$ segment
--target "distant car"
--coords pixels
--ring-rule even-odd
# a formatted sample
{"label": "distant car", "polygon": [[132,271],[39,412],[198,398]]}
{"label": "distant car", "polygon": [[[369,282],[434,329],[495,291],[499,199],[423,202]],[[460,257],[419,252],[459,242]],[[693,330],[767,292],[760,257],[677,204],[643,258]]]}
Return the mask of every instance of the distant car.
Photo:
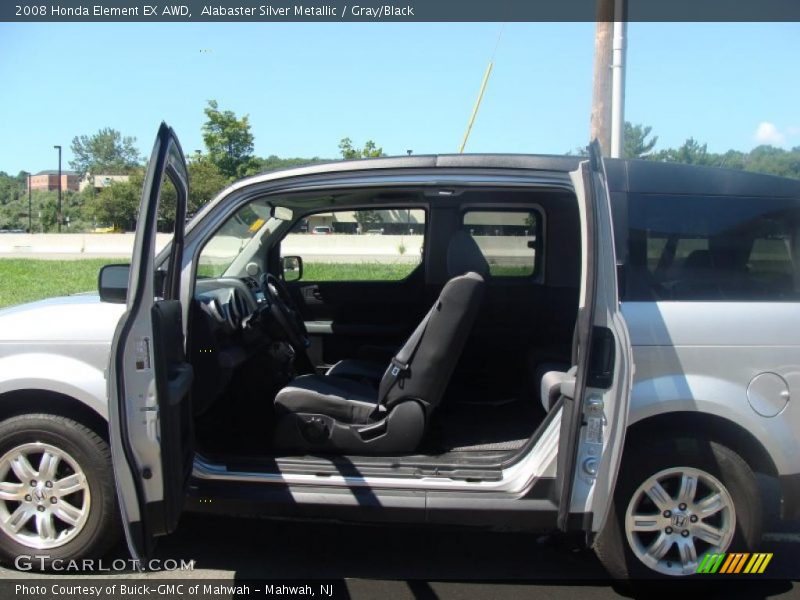
{"label": "distant car", "polygon": [[317,226],[312,229],[311,233],[317,235],[328,235],[333,233],[331,226]]}
{"label": "distant car", "polygon": [[383,229],[370,229],[366,231],[367,236],[368,235],[382,235],[384,231]]}

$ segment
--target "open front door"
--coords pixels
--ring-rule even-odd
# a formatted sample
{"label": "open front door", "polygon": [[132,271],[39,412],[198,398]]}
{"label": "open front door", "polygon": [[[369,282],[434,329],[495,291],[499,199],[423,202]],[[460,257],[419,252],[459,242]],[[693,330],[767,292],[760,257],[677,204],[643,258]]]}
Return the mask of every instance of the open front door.
{"label": "open front door", "polygon": [[[133,557],[142,560],[148,557],[154,545],[153,537],[171,532],[175,527],[183,505],[185,489],[191,470],[193,455],[190,397],[192,369],[185,356],[181,298],[181,275],[188,179],[184,156],[173,130],[162,123],[151,155],[143,188],[129,278],[126,312],[120,320],[112,343],[108,380],[111,446],[118,495],[127,542]],[[166,176],[177,191],[174,215],[175,229],[168,260],[162,265],[157,278],[155,270],[155,242],[163,180]],[[171,210],[167,220],[173,217]]]}
{"label": "open front door", "polygon": [[602,528],[611,502],[621,457],[626,427],[633,365],[628,332],[618,303],[616,261],[610,201],[602,160],[597,142],[590,145],[590,158],[571,174],[580,207],[582,240],[582,277],[573,362],[577,366],[575,379],[562,384],[563,405],[557,467],[557,492],[559,496],[558,527],[566,531],[586,530],[590,538]]}

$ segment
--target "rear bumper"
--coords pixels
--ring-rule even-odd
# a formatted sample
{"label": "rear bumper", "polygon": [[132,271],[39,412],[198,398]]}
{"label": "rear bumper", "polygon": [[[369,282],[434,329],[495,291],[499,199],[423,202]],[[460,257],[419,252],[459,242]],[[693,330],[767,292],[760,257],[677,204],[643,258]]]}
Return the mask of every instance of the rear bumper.
{"label": "rear bumper", "polygon": [[800,473],[796,474],[779,476],[779,482],[781,490],[781,517],[785,520],[793,520],[800,519]]}

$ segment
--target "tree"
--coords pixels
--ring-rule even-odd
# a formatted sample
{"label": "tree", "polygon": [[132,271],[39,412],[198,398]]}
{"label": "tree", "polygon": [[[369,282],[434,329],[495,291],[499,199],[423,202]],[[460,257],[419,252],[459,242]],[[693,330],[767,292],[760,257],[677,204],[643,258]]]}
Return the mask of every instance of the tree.
{"label": "tree", "polygon": [[196,212],[206,204],[231,182],[230,178],[225,176],[214,162],[206,155],[198,153],[188,162],[189,186],[188,213],[192,214]]}
{"label": "tree", "polygon": [[27,175],[22,173],[15,178],[0,170],[0,205],[5,205],[20,198],[26,189],[26,183]]}
{"label": "tree", "polygon": [[97,174],[129,174],[140,165],[141,159],[138,151],[135,146],[136,138],[127,136],[123,137],[119,131],[111,128],[102,128],[95,135],[88,136],[84,135],[74,137],[71,143],[71,148],[74,158],[70,163],[70,167],[78,173],[80,177]]}
{"label": "tree", "polygon": [[324,162],[324,160],[318,157],[308,158],[281,158],[275,155],[271,155],[265,158],[253,158],[255,173],[261,173],[298,166],[302,166]]}
{"label": "tree", "polygon": [[250,130],[249,116],[246,115],[240,119],[230,110],[220,111],[216,100],[209,100],[208,105],[204,110],[207,119],[202,128],[204,142],[208,151],[209,158],[219,169],[224,176],[233,178],[244,176],[252,166],[254,145],[254,137]]}
{"label": "tree", "polygon": [[626,121],[624,126],[623,145],[623,158],[643,158],[650,154],[658,140],[658,136],[653,136],[650,140],[646,139],[651,135],[652,127],[639,124],[634,125]]}
{"label": "tree", "polygon": [[84,220],[93,220],[98,226],[106,225],[125,230],[130,230],[134,229],[141,197],[144,175],[143,170],[138,170],[130,176],[129,180],[125,182],[114,182],[100,190],[96,195],[86,197],[84,201],[85,213]]}
{"label": "tree", "polygon": [[383,216],[376,210],[359,210],[355,212],[355,218],[359,226],[362,233],[366,232],[370,227],[370,226],[383,223]]}
{"label": "tree", "polygon": [[658,160],[669,162],[675,162],[687,164],[702,165],[710,166],[719,164],[719,159],[714,155],[709,154],[707,150],[707,144],[701,144],[691,136],[679,148],[663,150],[653,156]]}
{"label": "tree", "polygon": [[352,159],[369,158],[385,156],[381,147],[377,147],[374,141],[370,140],[367,141],[362,149],[353,148],[353,141],[348,137],[340,139],[339,146],[340,152],[343,159]]}

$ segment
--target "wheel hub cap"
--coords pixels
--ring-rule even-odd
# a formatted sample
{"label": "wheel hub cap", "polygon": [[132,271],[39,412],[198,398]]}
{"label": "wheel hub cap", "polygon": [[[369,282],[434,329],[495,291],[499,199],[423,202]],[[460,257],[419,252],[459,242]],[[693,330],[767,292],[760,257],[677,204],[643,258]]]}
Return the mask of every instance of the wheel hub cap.
{"label": "wheel hub cap", "polygon": [[699,469],[688,467],[675,467],[658,472],[647,479],[634,493],[627,508],[625,518],[625,530],[630,547],[641,562],[658,573],[669,575],[688,575],[694,573],[705,554],[726,552],[732,539],[736,523],[733,501],[725,486],[713,476]]}
{"label": "wheel hub cap", "polygon": [[63,450],[49,444],[36,442],[17,446],[0,457],[0,530],[16,543],[35,549],[49,549],[64,545],[74,538],[85,526],[90,510],[91,495],[85,474],[73,457]]}

